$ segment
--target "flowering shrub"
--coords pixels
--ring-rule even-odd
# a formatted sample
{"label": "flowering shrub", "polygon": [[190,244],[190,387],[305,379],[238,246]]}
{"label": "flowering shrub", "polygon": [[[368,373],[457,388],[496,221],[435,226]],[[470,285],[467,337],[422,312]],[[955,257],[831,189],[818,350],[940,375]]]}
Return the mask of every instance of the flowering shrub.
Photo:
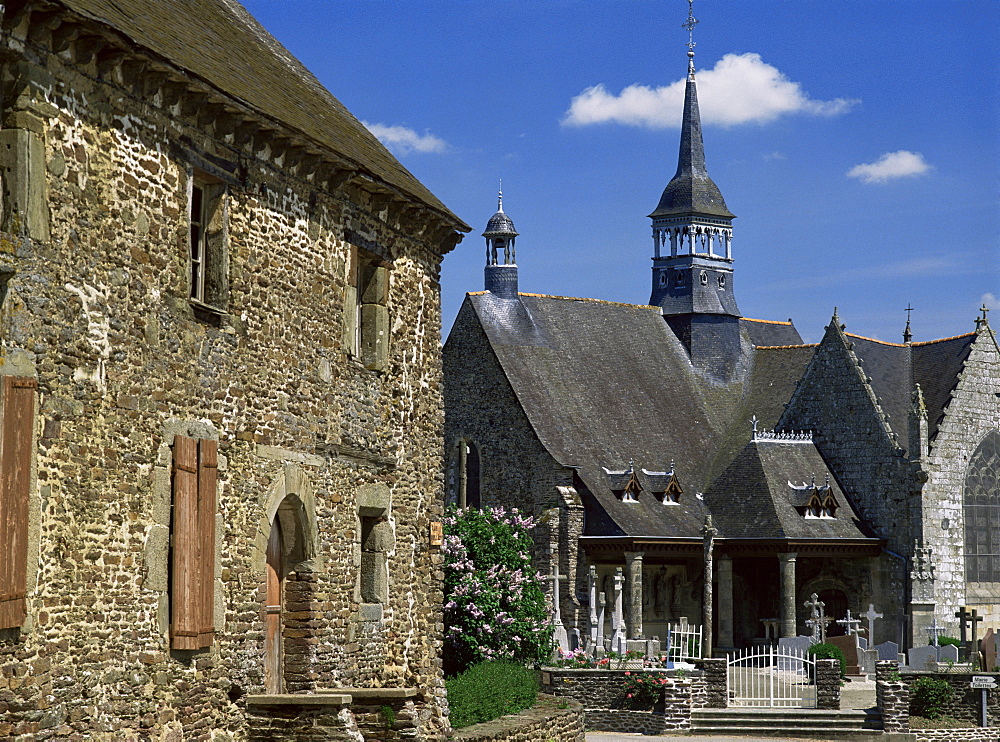
{"label": "flowering shrub", "polygon": [[623,686],[627,705],[634,706],[651,706],[660,700],[664,687],[671,684],[671,680],[665,675],[658,673],[648,673],[644,672],[634,673],[626,671]]}
{"label": "flowering shrub", "polygon": [[444,521],[445,535],[442,550],[445,560],[445,639],[444,658],[445,674],[452,675],[484,660],[508,660],[523,664],[535,664],[546,660],[551,652],[552,632],[540,577],[530,564],[532,519],[501,507],[485,510],[450,510]]}

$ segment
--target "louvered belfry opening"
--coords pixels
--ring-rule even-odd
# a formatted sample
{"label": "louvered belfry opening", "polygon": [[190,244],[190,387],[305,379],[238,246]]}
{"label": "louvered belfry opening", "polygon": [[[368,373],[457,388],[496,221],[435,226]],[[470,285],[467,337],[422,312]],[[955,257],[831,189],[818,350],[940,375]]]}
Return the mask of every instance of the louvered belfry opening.
{"label": "louvered belfry opening", "polygon": [[18,628],[23,624],[26,614],[29,497],[33,448],[34,408],[37,383],[33,377],[3,376],[2,389],[2,419],[0,423],[0,629]]}
{"label": "louvered belfry opening", "polygon": [[217,475],[217,442],[210,439],[195,439],[179,435],[174,438],[173,457],[173,495],[171,609],[171,647],[180,650],[195,650],[210,646],[214,636],[214,596],[215,526]]}

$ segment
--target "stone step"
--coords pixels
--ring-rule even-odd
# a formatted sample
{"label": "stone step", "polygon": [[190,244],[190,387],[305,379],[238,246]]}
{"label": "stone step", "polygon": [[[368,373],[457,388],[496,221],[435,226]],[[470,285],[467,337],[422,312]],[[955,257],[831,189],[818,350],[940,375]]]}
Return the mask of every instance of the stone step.
{"label": "stone step", "polygon": [[822,710],[791,708],[728,708],[724,709],[697,709],[692,711],[691,731],[700,734],[731,735],[740,734],[781,737],[806,737],[819,739],[864,740],[883,734],[881,714],[874,710]]}

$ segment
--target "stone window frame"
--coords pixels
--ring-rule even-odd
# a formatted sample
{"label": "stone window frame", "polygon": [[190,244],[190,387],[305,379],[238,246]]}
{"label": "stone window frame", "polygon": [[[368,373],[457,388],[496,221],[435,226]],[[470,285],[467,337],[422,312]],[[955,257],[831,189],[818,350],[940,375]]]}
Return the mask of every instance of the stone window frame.
{"label": "stone window frame", "polygon": [[[981,465],[985,468],[1000,468],[1000,429],[993,429],[986,432],[979,440],[970,457],[962,481],[962,500],[964,521],[963,538],[966,578],[966,582],[1000,582],[1000,539],[994,537],[992,531],[1000,529],[1000,492],[989,492],[970,494],[970,480],[980,475],[973,468]],[[993,446],[994,450],[992,459],[984,462],[980,461],[987,445]],[[991,498],[991,502],[975,503],[969,501],[975,498]],[[982,531],[974,531],[985,517],[986,524]],[[981,534],[983,538],[969,539],[976,534]],[[981,543],[985,545],[986,554],[980,548]],[[989,567],[982,567],[984,558]],[[985,513],[975,512],[985,508]],[[991,528],[991,524],[996,524],[996,528]]]}
{"label": "stone window frame", "polygon": [[455,449],[457,459],[456,464],[457,480],[455,484],[455,504],[460,508],[474,508],[478,509],[482,507],[482,457],[480,448],[473,439],[467,436],[462,436],[457,440]]}
{"label": "stone window frame", "polygon": [[384,606],[388,603],[389,583],[388,558],[395,549],[395,536],[391,516],[391,494],[388,486],[381,484],[367,484],[359,487],[357,496],[355,558],[357,577],[355,588],[355,599],[362,607],[362,613],[369,617],[379,614],[376,620],[380,620]]}
{"label": "stone window frame", "polygon": [[344,298],[343,344],[347,354],[359,361],[369,370],[382,372],[387,368],[390,336],[388,307],[391,263],[363,248],[350,243],[346,271]]}
{"label": "stone window frame", "polygon": [[192,168],[188,172],[187,201],[188,237],[186,241],[187,249],[187,280],[189,301],[197,308],[223,313],[227,310],[229,302],[228,259],[229,186],[227,182],[202,170]]}

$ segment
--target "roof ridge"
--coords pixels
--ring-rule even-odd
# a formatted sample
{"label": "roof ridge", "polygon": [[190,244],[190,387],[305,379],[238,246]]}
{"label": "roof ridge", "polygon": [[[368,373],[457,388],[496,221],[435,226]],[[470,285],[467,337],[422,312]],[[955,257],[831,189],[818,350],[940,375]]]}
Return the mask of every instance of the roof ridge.
{"label": "roof ridge", "polygon": [[[661,309],[659,306],[644,304],[635,304],[605,300],[583,297],[573,297],[543,294],[539,293],[519,292],[518,296],[526,296],[540,298],[560,299],[570,301],[577,301],[606,304],[617,306],[631,307],[645,309],[654,310],[660,313]],[[478,293],[487,293],[485,292],[475,292]]]}
{"label": "roof ridge", "polygon": [[746,317],[741,317],[742,320],[752,322],[783,325],[790,326],[794,324],[790,321],[781,321],[771,320],[757,319]]}
{"label": "roof ridge", "polygon": [[790,345],[768,346],[753,346],[757,350],[786,349],[806,348],[813,347],[818,347],[820,343],[805,343],[807,344]]}
{"label": "roof ridge", "polygon": [[925,346],[948,341],[977,335],[975,331],[954,336],[927,341],[924,341],[911,343],[912,346]]}
{"label": "roof ridge", "polygon": [[880,344],[895,347],[906,347],[913,344],[897,343],[891,342],[847,332],[845,330],[844,335],[850,337],[857,339],[861,339]]}

